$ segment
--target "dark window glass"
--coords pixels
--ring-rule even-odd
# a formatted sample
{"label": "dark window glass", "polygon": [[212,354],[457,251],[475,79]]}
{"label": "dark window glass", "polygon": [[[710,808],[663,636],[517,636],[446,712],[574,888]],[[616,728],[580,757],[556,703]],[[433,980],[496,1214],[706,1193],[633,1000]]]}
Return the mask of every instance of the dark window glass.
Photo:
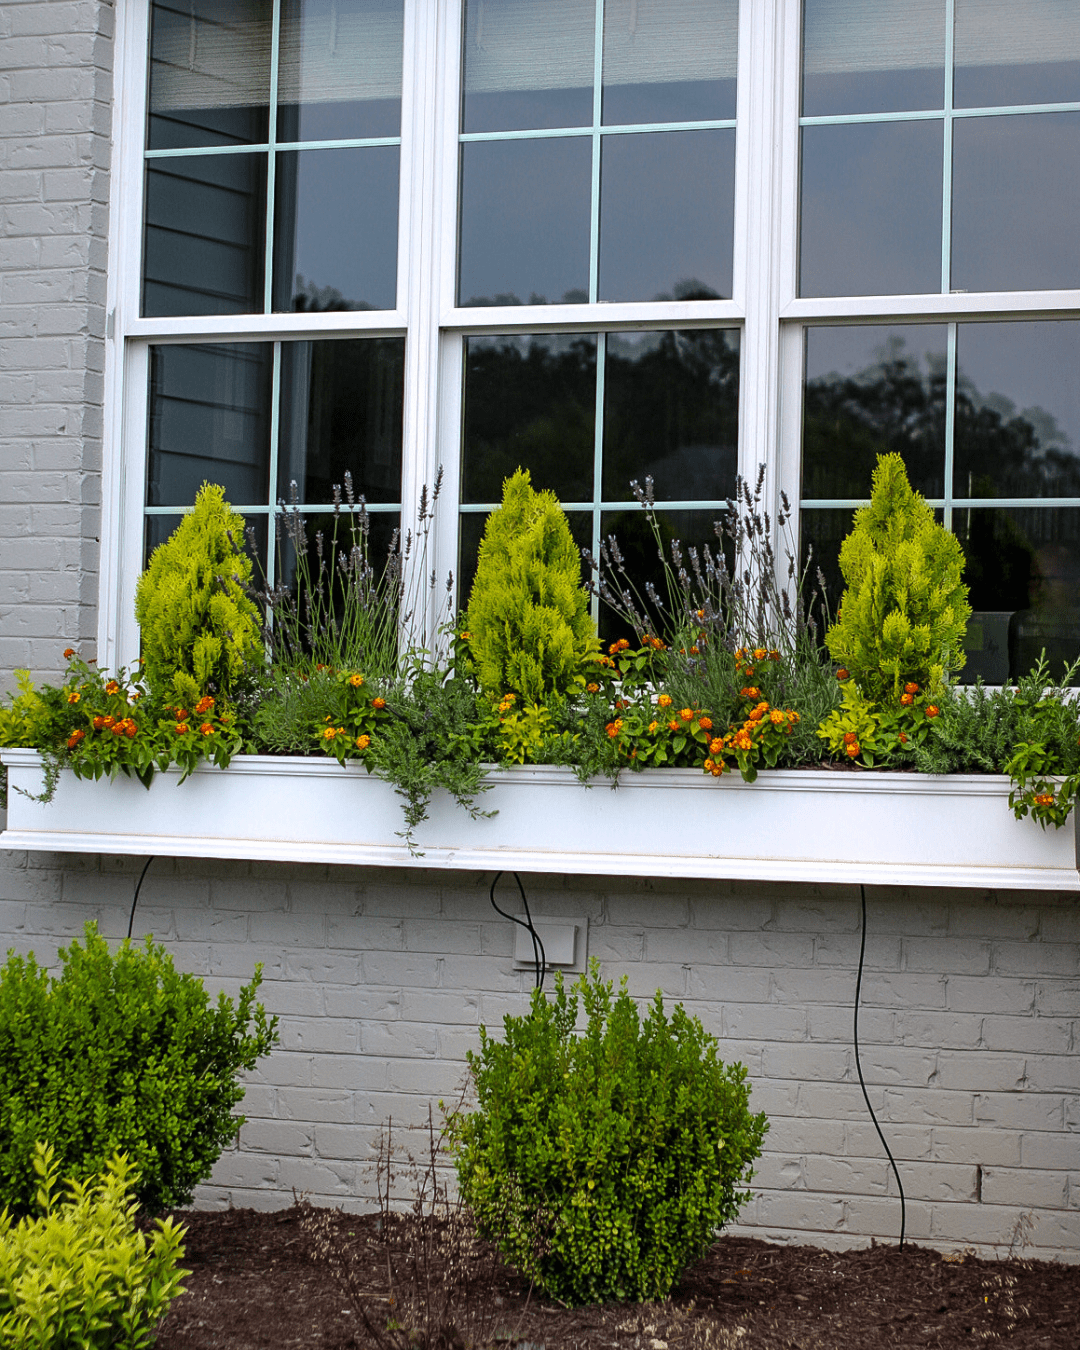
{"label": "dark window glass", "polygon": [[954,495],[960,498],[1080,496],[1080,324],[1075,321],[1035,322],[971,323],[958,325]]}
{"label": "dark window glass", "polygon": [[330,502],[335,485],[342,486],[346,471],[352,474],[354,494],[374,503],[400,501],[402,438],[404,338],[282,343],[277,497],[290,501],[290,484],[296,482],[301,502]]}
{"label": "dark window glass", "polygon": [[403,28],[403,0],[282,0],[278,95],[278,141],[352,139],[400,135]]}
{"label": "dark window glass", "polygon": [[943,107],[945,80],[945,0],[804,0],[802,113],[808,116],[934,109]]}
{"label": "dark window glass", "polygon": [[[245,518],[246,527],[243,547],[254,564],[253,583],[261,587],[262,580],[266,575],[267,553],[268,515],[248,514]],[[144,568],[149,562],[150,556],[159,545],[167,541],[182,519],[181,515],[156,515],[146,515],[144,525]]]}
{"label": "dark window glass", "polygon": [[807,329],[801,498],[806,499],[868,499],[872,472],[879,454],[898,451],[903,457],[913,486],[931,498],[944,494],[947,326],[943,325],[815,327]]}
{"label": "dark window glass", "polygon": [[204,481],[224,486],[228,500],[238,506],[266,503],[268,488],[270,381],[274,348],[268,343],[218,345],[159,345],[150,348],[150,396],[147,489],[147,505],[190,506]]}
{"label": "dark window glass", "polygon": [[735,117],[738,20],[738,0],[667,0],[662,4],[640,4],[638,0],[604,0],[602,121],[608,125],[731,119]]}
{"label": "dark window glass", "polygon": [[1080,8],[1066,0],[1011,0],[956,0],[954,105],[958,107],[981,107],[1080,101]]}
{"label": "dark window glass", "polygon": [[465,360],[462,501],[472,503],[501,501],[503,481],[519,467],[529,468],[534,488],[554,490],[563,502],[592,500],[596,402],[596,340],[594,335],[533,335],[518,337],[473,337],[466,339]]}
{"label": "dark window glass", "polygon": [[578,303],[588,300],[591,179],[591,138],[572,138],[468,143],[462,146],[459,303],[464,305]]}
{"label": "dark window glass", "polygon": [[595,8],[578,0],[466,0],[464,22],[462,122],[464,132],[584,126],[592,124],[595,33]]}
{"label": "dark window glass", "polygon": [[1004,641],[1008,678],[1014,679],[1030,670],[1044,650],[1053,676],[1059,679],[1064,663],[1071,663],[1080,653],[1080,509],[1073,507],[957,510],[952,524],[964,547],[967,563],[965,574],[975,621],[982,629],[970,638],[968,679],[981,672],[980,665],[991,672],[983,678],[1001,679]]}
{"label": "dark window glass", "polygon": [[[363,517],[358,508],[351,511],[345,505],[339,513],[310,511],[303,516],[303,531],[307,544],[308,578],[317,578],[320,574],[320,552],[324,568],[342,552],[349,552],[355,543],[366,550],[368,561],[377,577],[381,576],[391,550],[397,547],[400,516],[398,511],[370,511]],[[288,514],[277,510],[275,514],[276,548],[276,582],[291,587],[296,586],[296,532],[294,523],[285,518]]]}
{"label": "dark window glass", "polygon": [[274,263],[274,309],[310,311],[393,309],[396,301],[399,149],[395,146],[279,152],[276,157]]}
{"label": "dark window glass", "polygon": [[265,254],[266,154],[231,154],[173,157],[147,161],[143,310],[145,316],[208,315],[262,311],[263,305],[263,262]]}
{"label": "dark window glass", "polygon": [[225,144],[266,142],[268,135],[272,0],[153,0],[151,18],[148,148],[208,147]]}
{"label": "dark window glass", "polygon": [[737,468],[739,364],[739,334],[732,330],[705,329],[608,335],[606,339],[603,448],[603,500],[631,500],[630,482],[653,475],[656,500],[725,499],[733,493]]}
{"label": "dark window glass", "polygon": [[[479,549],[488,514],[481,512],[462,512],[460,518],[458,571],[457,576],[459,609],[466,609],[475,576]],[[566,513],[573,540],[579,551],[592,548],[592,512],[571,511]],[[581,575],[583,584],[589,579],[583,561]]]}
{"label": "dark window glass", "polygon": [[800,256],[800,295],[831,296],[928,293],[941,290],[942,122],[925,121],[803,127],[802,137]]}
{"label": "dark window glass", "polygon": [[601,160],[599,300],[616,301],[731,297],[732,284],[735,130],[706,130],[604,136]]}
{"label": "dark window glass", "polygon": [[[806,585],[809,593],[818,592],[813,608],[814,615],[836,615],[844,588],[843,580],[839,566],[839,551],[843,540],[852,529],[854,511],[850,509],[805,509],[800,510],[800,557],[802,566],[810,565]],[[810,604],[810,594],[804,594],[804,602]],[[824,590],[820,584],[824,578]]]}
{"label": "dark window glass", "polygon": [[1080,286],[1080,233],[1075,226],[1080,213],[1080,112],[955,119],[953,131],[952,288],[967,290],[1060,289]]}

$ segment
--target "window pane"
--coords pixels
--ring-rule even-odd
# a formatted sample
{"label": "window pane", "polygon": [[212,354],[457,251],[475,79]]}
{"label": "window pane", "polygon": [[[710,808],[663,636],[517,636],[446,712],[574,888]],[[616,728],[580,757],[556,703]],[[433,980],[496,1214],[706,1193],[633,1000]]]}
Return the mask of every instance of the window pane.
{"label": "window pane", "polygon": [[730,119],[735,117],[738,22],[738,0],[666,0],[662,3],[642,3],[638,0],[605,0],[603,47],[603,122],[610,125]]}
{"label": "window pane", "polygon": [[576,0],[466,0],[463,63],[462,128],[463,132],[581,126],[592,124],[595,35],[595,6]]}
{"label": "window pane", "polygon": [[653,475],[656,500],[725,499],[734,493],[737,464],[738,425],[739,333],[733,330],[702,329],[673,332],[609,334],[606,340],[603,449],[603,498],[608,501],[631,500],[630,482]]}
{"label": "window pane", "polygon": [[604,136],[602,151],[599,280],[599,299],[613,301],[731,297],[732,285],[735,133],[733,129]]}
{"label": "window pane", "polygon": [[1080,508],[1045,508],[960,510],[954,514],[954,526],[968,558],[964,578],[970,588],[970,603],[983,625],[982,646],[999,667],[1001,639],[1004,635],[1010,680],[1030,671],[1044,649],[1054,677],[1060,678],[1063,663],[1075,660],[1080,651]]}
{"label": "window pane", "polygon": [[278,96],[278,142],[395,136],[400,134],[403,28],[403,0],[282,0]]}
{"label": "window pane", "polygon": [[276,157],[276,179],[274,310],[310,311],[393,309],[396,301],[399,155],[398,146],[279,152]]}
{"label": "window pane", "polygon": [[[815,606],[815,616],[822,613],[821,601],[831,617],[835,618],[844,589],[838,558],[841,544],[852,528],[854,511],[850,509],[804,509],[800,510],[800,566],[805,567],[809,563],[804,602],[809,604],[811,592],[818,591],[818,600]],[[818,574],[819,569],[825,582],[823,595]]]}
{"label": "window pane", "polygon": [[296,482],[301,503],[327,503],[333,500],[333,486],[343,484],[346,471],[352,474],[354,493],[370,502],[388,503],[400,501],[401,479],[404,339],[399,338],[282,343],[278,497],[290,501],[290,484]]}
{"label": "window pane", "polygon": [[941,497],[944,487],[947,326],[937,325],[814,327],[807,329],[801,498],[823,500],[869,498],[872,473],[879,454],[897,452],[903,456],[912,485],[928,497]]}
{"label": "window pane", "polygon": [[472,503],[501,501],[503,481],[520,466],[530,469],[534,489],[553,489],[562,501],[592,501],[596,403],[596,339],[594,335],[529,335],[520,337],[473,337],[466,339],[465,363],[462,501]]}
{"label": "window pane", "polygon": [[263,308],[263,268],[265,248],[266,154],[241,154],[185,156],[146,162],[146,214],[144,256],[143,314],[150,317],[260,312]]}
{"label": "window pane", "polygon": [[1070,288],[1080,285],[1080,233],[1075,225],[1080,213],[1080,112],[956,119],[953,132],[952,288],[967,290]]}
{"label": "window pane", "polygon": [[271,44],[271,0],[154,0],[151,12],[149,111],[148,146],[154,148],[213,146],[223,144],[267,141]]}
{"label": "window pane", "polygon": [[931,109],[943,107],[945,80],[945,0],[804,0],[802,112],[806,116]]}
{"label": "window pane", "polygon": [[[460,516],[459,547],[457,578],[458,607],[466,610],[475,575],[479,548],[487,518],[487,512],[463,512]],[[578,550],[592,549],[592,512],[571,511],[566,513],[573,540]],[[589,579],[583,561],[581,577],[583,584]]]}
{"label": "window pane", "polygon": [[800,251],[800,295],[807,296],[909,294],[941,290],[942,123],[932,121],[803,127]]}
{"label": "window pane", "polygon": [[269,343],[219,345],[159,345],[150,348],[150,407],[146,504],[190,506],[204,481],[224,485],[227,499],[236,506],[266,504],[268,487],[270,383],[274,347]]}
{"label": "window pane", "polygon": [[[624,561],[625,573],[642,599],[634,602],[640,610],[646,604],[646,586],[650,581],[663,601],[667,600],[667,591],[663,569],[657,555],[657,544],[643,509],[602,513],[601,521],[601,538],[605,540],[614,535]],[[689,548],[695,546],[703,562],[703,548],[707,545],[715,557],[722,547],[713,526],[723,513],[715,509],[702,510],[658,510],[656,514],[664,555],[671,563],[671,543],[677,540],[682,550],[684,565],[690,570]],[[600,631],[605,640],[626,635],[605,605],[600,606]],[[661,620],[656,627],[662,627],[662,616],[652,615]]]}
{"label": "window pane", "polygon": [[1080,99],[1080,7],[1066,0],[956,0],[954,104],[959,107],[1008,106],[1032,103],[1074,102]]}
{"label": "window pane", "polygon": [[[358,511],[351,513],[345,508],[336,516],[331,512],[311,512],[302,516],[309,578],[317,578],[320,572],[319,561],[320,547],[325,561],[352,547],[353,529],[362,537],[362,522]],[[367,556],[377,578],[381,576],[391,549],[398,544],[397,532],[400,526],[400,511],[370,511],[367,516]],[[276,549],[276,581],[291,588],[296,586],[296,549],[288,512],[275,513]]]}
{"label": "window pane", "polygon": [[[261,586],[262,580],[266,575],[267,553],[268,515],[252,515],[245,516],[246,527],[243,547],[255,565],[253,580],[256,586]],[[146,515],[144,525],[144,567],[148,564],[152,553],[161,544],[165,542],[178,526],[182,518],[181,514],[171,515],[156,515]]]}
{"label": "window pane", "polygon": [[587,301],[589,280],[589,226],[591,191],[591,137],[467,143],[462,146],[459,299],[462,305],[579,303]]}
{"label": "window pane", "polygon": [[1043,322],[973,323],[958,325],[954,495],[961,497],[1080,496],[1080,324],[1075,321]]}

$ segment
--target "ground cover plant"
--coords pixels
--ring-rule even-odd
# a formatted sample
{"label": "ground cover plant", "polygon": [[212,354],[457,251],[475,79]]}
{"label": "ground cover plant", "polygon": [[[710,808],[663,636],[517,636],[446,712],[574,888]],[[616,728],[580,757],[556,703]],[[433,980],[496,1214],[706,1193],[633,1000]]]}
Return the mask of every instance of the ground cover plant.
{"label": "ground cover plant", "polygon": [[51,1145],[36,1144],[32,1159],[37,1214],[14,1221],[6,1208],[0,1211],[0,1347],[21,1350],[143,1350],[155,1342],[157,1324],[183,1289],[181,1281],[189,1272],[179,1269],[184,1229],[171,1217],[157,1220],[149,1234],[137,1227],[136,1170],[124,1154],[112,1155],[100,1175],[61,1184],[61,1165]]}
{"label": "ground cover plant", "polygon": [[909,484],[899,455],[879,460],[869,506],[860,509],[840,555],[846,588],[834,618],[826,609],[812,559],[798,565],[786,497],[774,521],[764,500],[764,474],[738,488],[707,545],[665,544],[650,481],[632,485],[660,563],[651,576],[634,575],[613,535],[586,562],[592,591],[623,634],[601,650],[565,517],[551,493],[536,493],[523,470],[506,479],[503,504],[488,520],[475,585],[456,623],[448,612],[453,578],[439,579],[429,565],[430,534],[442,480],[422,495],[416,529],[395,532],[384,560],[371,553],[371,518],[347,476],[327,528],[311,536],[296,500],[275,517],[291,583],[256,587],[242,545],[242,524],[217,489],[207,486],[174,538],[157,550],[139,592],[146,660],[131,671],[101,672],[71,648],[63,682],[35,688],[23,672],[15,696],[0,702],[0,745],[28,744],[44,752],[46,801],[64,765],[83,777],[135,775],[148,785],[156,772],[176,764],[185,776],[206,761],[224,768],[238,752],[332,755],[392,782],[403,800],[404,837],[411,846],[434,790],[445,790],[477,817],[490,767],[537,763],[569,765],[585,780],[655,767],[693,768],[717,778],[735,770],[751,782],[761,769],[809,766],[1005,773],[1012,777],[1014,813],[1057,827],[1070,815],[1080,783],[1080,719],[1072,690],[1080,665],[1060,674],[1042,666],[1001,690],[957,685],[968,606],[961,547]]}
{"label": "ground cover plant", "polygon": [[0,972],[0,1203],[18,1216],[34,1212],[39,1191],[33,1162],[38,1142],[48,1142],[60,1175],[81,1182],[103,1173],[118,1150],[129,1160],[134,1198],[143,1209],[155,1211],[190,1202],[195,1185],[207,1178],[223,1147],[234,1138],[243,1120],[232,1113],[243,1094],[238,1075],[267,1053],[276,1039],[276,1023],[255,1000],[261,977],[259,967],[234,1004],[223,992],[214,1005],[197,976],[176,971],[168,954],[149,937],[140,948],[125,941],[114,954],[90,922],[82,944],[75,940],[59,951],[60,971],[55,975],[38,965],[32,953],[24,959],[11,952]]}

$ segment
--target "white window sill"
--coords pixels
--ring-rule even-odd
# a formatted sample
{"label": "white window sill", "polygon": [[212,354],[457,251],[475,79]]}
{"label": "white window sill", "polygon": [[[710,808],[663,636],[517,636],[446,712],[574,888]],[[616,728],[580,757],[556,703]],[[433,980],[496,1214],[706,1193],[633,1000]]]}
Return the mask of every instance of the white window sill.
{"label": "white window sill", "polygon": [[101,852],[477,870],[510,869],[528,872],[1035,889],[1080,890],[1074,829],[1044,830],[1029,819],[1017,822],[1008,805],[1008,781],[1005,777],[812,770],[766,771],[750,786],[734,775],[715,780],[694,770],[662,769],[624,775],[616,792],[603,780],[586,790],[569,770],[544,766],[494,772],[479,805],[497,816],[474,821],[442,791],[431,802],[429,819],[415,832],[420,861],[400,838],[404,819],[395,789],[353,764],[344,769],[332,760],[239,756],[226,771],[203,766],[177,791],[178,771],[157,775],[149,791],[123,775],[112,782],[79,780],[64,770],[53,802],[42,806],[16,790],[41,791],[40,757],[31,750],[5,750],[0,756],[9,771],[8,823],[0,847],[61,852]]}

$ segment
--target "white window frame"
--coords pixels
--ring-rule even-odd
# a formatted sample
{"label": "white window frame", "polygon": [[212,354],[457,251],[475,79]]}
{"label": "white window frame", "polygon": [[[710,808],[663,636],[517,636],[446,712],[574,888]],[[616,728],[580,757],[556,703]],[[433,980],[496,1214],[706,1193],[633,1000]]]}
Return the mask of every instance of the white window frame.
{"label": "white window frame", "polygon": [[130,663],[139,652],[132,597],[142,561],[147,424],[147,354],[151,342],[307,340],[337,336],[404,336],[406,341],[402,501],[403,524],[414,518],[421,487],[444,466],[444,491],[434,529],[434,563],[441,575],[456,568],[459,503],[463,339],[474,334],[623,331],[722,326],[740,330],[739,471],[749,479],[766,465],[766,500],[775,509],[782,489],[797,504],[801,477],[802,393],[805,332],[807,324],[957,321],[962,319],[1080,317],[1080,290],[870,297],[800,298],[797,294],[801,3],[797,0],[740,0],[732,299],[712,301],[584,304],[474,308],[456,306],[460,68],[463,0],[405,0],[397,309],[391,311],[154,318],[140,318],[144,130],[146,112],[149,0],[118,0],[108,291],[98,653],[103,666]]}

